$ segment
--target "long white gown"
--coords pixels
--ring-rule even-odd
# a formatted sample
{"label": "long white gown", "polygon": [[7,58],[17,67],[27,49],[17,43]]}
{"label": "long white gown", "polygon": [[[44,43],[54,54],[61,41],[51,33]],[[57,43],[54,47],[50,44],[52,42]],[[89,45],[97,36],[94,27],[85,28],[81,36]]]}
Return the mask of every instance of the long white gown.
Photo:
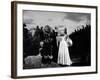
{"label": "long white gown", "polygon": [[71,39],[67,38],[69,39],[65,40],[65,36],[60,37],[63,39],[60,41],[60,42],[58,54],[58,64],[67,65],[71,65],[72,63],[69,53],[68,46],[69,46],[68,43],[69,41],[72,42]]}

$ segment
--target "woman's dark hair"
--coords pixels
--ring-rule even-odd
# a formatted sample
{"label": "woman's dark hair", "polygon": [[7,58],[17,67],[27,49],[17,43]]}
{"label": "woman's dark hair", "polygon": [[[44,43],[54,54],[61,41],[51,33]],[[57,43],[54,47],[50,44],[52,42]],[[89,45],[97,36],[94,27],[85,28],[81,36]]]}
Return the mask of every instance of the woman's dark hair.
{"label": "woman's dark hair", "polygon": [[64,31],[65,34],[67,34],[67,28],[65,28]]}

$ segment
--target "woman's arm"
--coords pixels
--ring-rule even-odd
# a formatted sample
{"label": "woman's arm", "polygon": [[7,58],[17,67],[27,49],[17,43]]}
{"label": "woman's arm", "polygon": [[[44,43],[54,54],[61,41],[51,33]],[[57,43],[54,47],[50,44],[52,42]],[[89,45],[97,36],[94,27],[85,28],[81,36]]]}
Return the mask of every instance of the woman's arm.
{"label": "woman's arm", "polygon": [[70,40],[72,39],[68,37],[67,41],[68,45],[68,46],[72,46],[73,44],[72,40]]}

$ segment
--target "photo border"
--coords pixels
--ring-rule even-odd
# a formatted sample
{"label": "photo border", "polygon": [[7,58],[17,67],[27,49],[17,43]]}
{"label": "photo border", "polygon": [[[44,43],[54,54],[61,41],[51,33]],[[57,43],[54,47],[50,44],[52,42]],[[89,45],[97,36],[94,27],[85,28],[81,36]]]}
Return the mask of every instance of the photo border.
{"label": "photo border", "polygon": [[[17,78],[15,79],[20,78],[28,78],[35,77],[33,78],[38,77],[45,77],[56,76],[60,76],[73,75],[88,74],[93,74],[98,72],[98,66],[97,68],[98,64],[97,66],[98,61],[97,60],[98,60],[97,57],[98,57],[97,53],[98,49],[98,44],[97,46],[98,42],[98,24],[97,26],[98,22],[98,17],[97,19],[98,13],[98,7],[96,6],[80,5],[66,4],[51,3],[47,3],[37,2],[33,2],[19,1],[12,1],[11,4],[11,77],[13,78]],[[66,73],[62,74],[56,74],[44,75],[40,75],[26,76],[17,76],[17,4],[26,4],[31,5],[29,4],[33,5],[31,4],[38,5],[48,5],[53,6],[68,7],[72,7],[87,8],[91,8],[96,9],[96,70],[95,72],[90,72],[76,73],[70,73],[64,74]]]}

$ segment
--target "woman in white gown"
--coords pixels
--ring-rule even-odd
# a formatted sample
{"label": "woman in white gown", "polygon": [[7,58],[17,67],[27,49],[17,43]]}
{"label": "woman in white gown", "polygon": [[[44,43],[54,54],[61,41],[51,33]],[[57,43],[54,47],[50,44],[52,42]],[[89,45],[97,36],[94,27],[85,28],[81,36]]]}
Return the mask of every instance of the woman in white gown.
{"label": "woman in white gown", "polygon": [[68,47],[72,45],[72,41],[68,36],[67,34],[63,33],[63,37],[62,35],[61,38],[62,40],[60,42],[58,54],[58,64],[65,65],[71,65],[72,63],[69,52]]}

